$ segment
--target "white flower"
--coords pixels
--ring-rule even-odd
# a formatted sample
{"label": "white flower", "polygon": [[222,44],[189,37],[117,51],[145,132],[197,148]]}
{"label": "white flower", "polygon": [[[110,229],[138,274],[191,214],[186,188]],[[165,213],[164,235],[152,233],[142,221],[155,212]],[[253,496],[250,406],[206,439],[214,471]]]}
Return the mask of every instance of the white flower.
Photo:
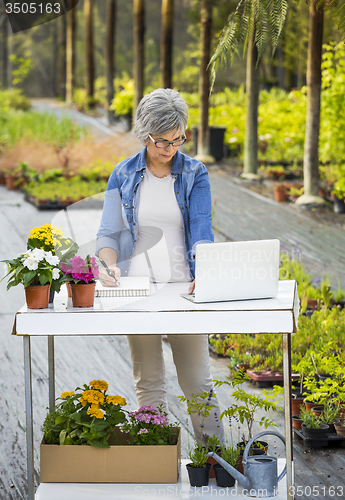
{"label": "white flower", "polygon": [[59,279],[60,275],[60,270],[58,268],[54,268],[52,271],[52,276],[53,280],[55,280]]}
{"label": "white flower", "polygon": [[59,258],[57,256],[53,256],[51,251],[47,252],[45,252],[45,258],[48,263],[52,265],[58,265],[59,263]]}
{"label": "white flower", "polygon": [[272,135],[268,133],[268,134],[265,135],[265,139],[268,140],[272,138]]}
{"label": "white flower", "polygon": [[230,138],[229,138],[228,142],[230,143],[234,143],[238,141],[237,137],[232,137]]}
{"label": "white flower", "polygon": [[36,248],[31,251],[31,257],[35,259],[38,263],[39,262],[43,260],[44,260],[46,252],[42,249],[41,249]]}
{"label": "white flower", "polygon": [[36,259],[30,256],[23,262],[23,265],[29,269],[30,270],[37,270],[38,266],[38,263]]}
{"label": "white flower", "polygon": [[261,141],[265,141],[265,136],[263,135],[259,135],[259,140]]}

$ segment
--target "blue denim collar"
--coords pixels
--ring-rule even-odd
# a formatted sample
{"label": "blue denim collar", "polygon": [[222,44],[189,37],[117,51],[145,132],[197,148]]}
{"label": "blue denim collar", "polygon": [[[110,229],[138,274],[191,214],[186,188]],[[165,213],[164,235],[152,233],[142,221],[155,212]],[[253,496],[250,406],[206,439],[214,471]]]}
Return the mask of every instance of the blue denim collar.
{"label": "blue denim collar", "polygon": [[[171,171],[171,175],[175,176],[182,173],[181,152],[177,151],[173,158],[173,161]],[[146,164],[145,159],[146,151],[147,147],[145,146],[142,151],[141,151],[139,156],[139,160],[137,164],[136,171],[141,171],[145,169],[146,169]]]}

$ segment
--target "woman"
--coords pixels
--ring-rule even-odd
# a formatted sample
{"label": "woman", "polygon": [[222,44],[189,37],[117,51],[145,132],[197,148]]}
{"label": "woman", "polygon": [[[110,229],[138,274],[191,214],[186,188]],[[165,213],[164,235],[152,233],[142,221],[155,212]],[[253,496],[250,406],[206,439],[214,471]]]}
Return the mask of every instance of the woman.
{"label": "woman", "polygon": [[[213,242],[210,186],[206,167],[201,163],[179,152],[179,148],[186,140],[185,133],[188,117],[188,106],[178,93],[171,89],[157,89],[144,97],[137,107],[134,133],[146,145],[139,154],[119,163],[110,176],[106,193],[101,224],[97,236],[97,252],[119,280],[120,276],[150,276],[152,282],[186,282],[190,293],[194,291],[195,248],[198,243]],[[157,408],[161,403],[167,408],[165,378],[161,335],[129,335],[128,339],[132,360],[138,405],[152,405]],[[192,395],[213,391],[213,385],[210,370],[207,335],[168,335],[180,386],[186,397],[190,399]],[[204,423],[203,435],[219,435],[221,441],[223,431],[213,410]],[[197,415],[191,415],[196,439],[200,443],[201,431]],[[113,279],[104,274],[105,285],[114,285]],[[212,399],[212,404],[218,404],[216,399]]]}

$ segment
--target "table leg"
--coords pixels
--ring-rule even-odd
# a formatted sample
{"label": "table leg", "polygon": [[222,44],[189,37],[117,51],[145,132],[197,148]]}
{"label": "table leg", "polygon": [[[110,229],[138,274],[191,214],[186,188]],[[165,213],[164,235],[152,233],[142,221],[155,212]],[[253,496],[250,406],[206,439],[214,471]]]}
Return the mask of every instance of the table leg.
{"label": "table leg", "polygon": [[55,374],[54,351],[54,336],[48,336],[48,370],[49,392],[49,408],[50,412],[53,412],[55,404]]}
{"label": "table leg", "polygon": [[291,338],[290,334],[283,333],[283,363],[284,385],[284,395],[285,417],[285,426],[286,448],[287,483],[287,500],[294,500],[293,489],[294,484],[293,475],[293,456],[292,433],[292,420],[291,399],[292,395],[291,378]]}
{"label": "table leg", "polygon": [[34,456],[33,433],[32,399],[32,385],[31,362],[31,354],[30,335],[23,335],[24,347],[24,363],[25,385],[25,397],[26,419],[26,436],[27,458],[27,469],[28,491],[28,500],[34,500],[35,495],[34,486]]}

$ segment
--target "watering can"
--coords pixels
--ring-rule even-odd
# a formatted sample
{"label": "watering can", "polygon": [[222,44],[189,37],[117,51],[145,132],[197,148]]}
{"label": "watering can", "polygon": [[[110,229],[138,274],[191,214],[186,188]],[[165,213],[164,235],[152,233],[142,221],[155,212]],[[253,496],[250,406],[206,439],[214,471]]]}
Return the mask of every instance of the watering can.
{"label": "watering can", "polygon": [[259,438],[264,435],[274,435],[278,437],[285,443],[285,438],[279,433],[272,431],[267,431],[258,434],[249,440],[244,451],[242,462],[244,471],[244,475],[242,474],[214,452],[209,452],[205,455],[212,457],[230,474],[244,487],[243,493],[251,497],[262,498],[273,497],[278,494],[278,482],[286,475],[286,465],[279,477],[277,470],[277,458],[265,455],[260,455],[248,456],[251,445]]}

